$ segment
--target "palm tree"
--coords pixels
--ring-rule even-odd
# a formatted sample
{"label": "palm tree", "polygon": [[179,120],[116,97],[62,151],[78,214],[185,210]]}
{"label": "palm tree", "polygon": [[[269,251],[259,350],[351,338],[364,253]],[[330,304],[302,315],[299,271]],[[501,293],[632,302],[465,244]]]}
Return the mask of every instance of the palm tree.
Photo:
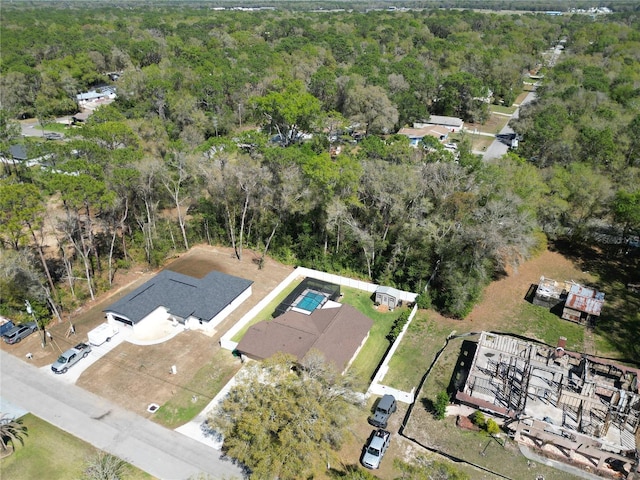
{"label": "palm tree", "polygon": [[24,437],[28,436],[27,427],[23,424],[23,420],[10,417],[6,414],[2,413],[0,416],[0,456],[5,456],[9,453],[9,443],[13,448],[15,445],[15,440],[19,441],[21,445],[24,445]]}

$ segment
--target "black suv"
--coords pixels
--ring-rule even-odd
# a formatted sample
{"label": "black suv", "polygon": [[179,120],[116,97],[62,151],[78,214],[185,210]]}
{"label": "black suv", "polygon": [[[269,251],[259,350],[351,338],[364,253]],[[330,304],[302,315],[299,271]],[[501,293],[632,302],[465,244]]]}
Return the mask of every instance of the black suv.
{"label": "black suv", "polygon": [[373,416],[368,418],[368,422],[372,425],[379,428],[386,428],[388,420],[392,413],[394,413],[397,408],[395,396],[386,393],[379,401],[375,409]]}

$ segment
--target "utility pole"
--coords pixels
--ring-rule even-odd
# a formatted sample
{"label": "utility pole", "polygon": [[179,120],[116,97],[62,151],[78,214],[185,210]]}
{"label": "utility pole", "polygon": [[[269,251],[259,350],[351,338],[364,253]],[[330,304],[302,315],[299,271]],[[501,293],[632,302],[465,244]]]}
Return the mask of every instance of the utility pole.
{"label": "utility pole", "polygon": [[41,333],[42,337],[41,345],[43,349],[46,347],[46,339],[44,329],[41,329],[41,328],[30,303],[28,300],[25,300],[25,304],[27,313],[31,315],[36,324],[37,328]]}

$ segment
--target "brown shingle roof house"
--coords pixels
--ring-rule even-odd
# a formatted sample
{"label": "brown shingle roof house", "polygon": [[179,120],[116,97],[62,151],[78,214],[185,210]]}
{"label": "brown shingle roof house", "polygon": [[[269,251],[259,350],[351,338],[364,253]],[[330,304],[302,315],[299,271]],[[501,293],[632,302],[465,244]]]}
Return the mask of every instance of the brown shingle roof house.
{"label": "brown shingle roof house", "polygon": [[272,320],[262,321],[250,327],[237,346],[237,351],[255,360],[263,360],[279,352],[290,353],[301,361],[311,349],[321,351],[327,362],[334,363],[339,371],[345,371],[368,337],[373,321],[350,305],[342,305],[339,307],[318,309],[307,315],[293,311],[289,311]]}

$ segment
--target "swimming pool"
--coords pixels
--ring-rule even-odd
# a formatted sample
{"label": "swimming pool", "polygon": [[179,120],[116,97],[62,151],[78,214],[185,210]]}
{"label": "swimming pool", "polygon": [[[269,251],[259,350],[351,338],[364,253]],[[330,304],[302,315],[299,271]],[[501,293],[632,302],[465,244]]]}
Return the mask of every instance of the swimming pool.
{"label": "swimming pool", "polygon": [[309,312],[313,311],[323,304],[326,299],[325,295],[309,291],[302,295],[302,298],[296,303],[295,307]]}

